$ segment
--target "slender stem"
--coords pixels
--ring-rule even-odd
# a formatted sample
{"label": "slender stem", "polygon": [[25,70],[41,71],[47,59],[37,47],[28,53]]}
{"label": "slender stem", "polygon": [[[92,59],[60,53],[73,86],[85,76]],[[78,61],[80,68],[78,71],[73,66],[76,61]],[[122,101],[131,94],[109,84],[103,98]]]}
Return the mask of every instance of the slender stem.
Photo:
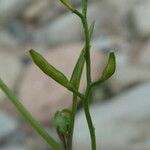
{"label": "slender stem", "polygon": [[20,102],[13,93],[5,84],[0,78],[0,87],[8,97],[11,101],[16,107],[19,111],[24,117],[31,125],[43,138],[54,150],[63,150],[59,144],[53,139],[41,125],[36,121],[26,109]]}
{"label": "slender stem", "polygon": [[82,15],[79,11],[72,7],[72,5],[66,1],[62,0],[60,0],[71,12],[75,14],[81,18],[82,18]]}
{"label": "slender stem", "polygon": [[90,133],[91,141],[92,144],[91,145],[92,150],[96,150],[96,143],[95,130],[92,121],[89,109],[89,100],[91,88],[91,67],[90,50],[90,36],[89,29],[87,21],[87,12],[88,0],[82,0],[82,14],[75,9],[67,2],[63,0],[60,1],[70,10],[74,13],[78,15],[81,19],[83,27],[85,38],[85,52],[86,70],[87,84],[87,88],[85,96],[80,93],[77,88],[69,87],[68,89],[73,92],[73,97],[72,114],[73,112],[72,116],[71,133],[71,139],[68,144],[70,144],[69,149],[70,150],[72,149],[72,139],[74,124],[75,114],[76,112],[77,96],[81,98],[83,105],[87,121]]}
{"label": "slender stem", "polygon": [[91,83],[91,67],[90,52],[90,39],[89,30],[88,26],[87,19],[86,17],[82,17],[82,21],[83,27],[85,38],[85,46],[86,54],[85,52],[86,65],[86,69],[87,81],[87,85],[88,87]]}
{"label": "slender stem", "polygon": [[74,125],[76,112],[77,110],[77,100],[78,96],[75,94],[73,94],[73,99],[72,108],[72,112],[71,123],[70,128],[71,126],[70,131],[70,135],[68,141],[68,150],[72,150],[72,146],[73,136]]}
{"label": "slender stem", "polygon": [[[70,83],[77,89],[75,90],[79,90],[79,87],[80,83],[83,70],[83,69],[85,62],[85,56],[84,58],[85,52],[85,47],[83,47],[83,48],[78,59],[74,68],[72,74],[70,81]],[[72,105],[72,115],[70,127],[70,134],[68,140],[68,149],[71,150],[72,150],[72,145],[73,137],[74,127],[75,117],[77,109],[78,96],[74,93],[73,92]]]}
{"label": "slender stem", "polygon": [[71,86],[67,88],[69,89],[68,90],[72,91],[72,92],[78,96],[81,100],[84,100],[85,98],[86,97],[77,90],[77,89],[72,86]]}
{"label": "slender stem", "polygon": [[97,85],[98,85],[104,82],[104,80],[100,80],[93,82],[90,86],[88,90],[89,91],[94,87]]}
{"label": "slender stem", "polygon": [[91,118],[89,107],[89,102],[90,92],[91,86],[90,88],[91,82],[91,66],[90,49],[90,38],[89,29],[87,21],[87,10],[88,0],[82,0],[82,6],[83,4],[82,9],[83,7],[82,12],[82,14],[83,16],[81,20],[82,20],[83,28],[85,36],[85,47],[86,51],[85,55],[86,63],[86,69],[87,83],[87,87],[85,95],[85,99],[82,100],[85,114],[88,125],[89,131],[90,131],[91,143],[91,148],[92,150],[96,150],[96,139],[94,126]]}
{"label": "slender stem", "polygon": [[88,125],[89,130],[90,132],[91,142],[91,146],[92,150],[96,150],[96,139],[94,126],[92,121],[89,109],[89,100],[91,88],[90,87],[92,86],[87,87],[87,89],[85,95],[83,95],[75,89],[74,88],[68,89],[71,91],[81,99],[83,104],[85,114]]}
{"label": "slender stem", "polygon": [[88,0],[82,0],[82,12],[83,16],[86,16],[87,14],[87,8]]}
{"label": "slender stem", "polygon": [[90,38],[89,29],[87,21],[87,14],[88,0],[82,0],[82,13],[83,17],[81,18],[83,26],[84,33],[85,37],[85,47],[86,51],[85,56],[86,62],[86,66],[87,82],[87,86],[88,88],[91,83],[91,68],[90,53]]}
{"label": "slender stem", "polygon": [[92,150],[96,150],[96,141],[95,130],[92,120],[89,109],[89,99],[87,96],[86,98],[83,102],[84,110],[86,118],[88,124],[89,132],[90,130],[91,144],[91,148]]}

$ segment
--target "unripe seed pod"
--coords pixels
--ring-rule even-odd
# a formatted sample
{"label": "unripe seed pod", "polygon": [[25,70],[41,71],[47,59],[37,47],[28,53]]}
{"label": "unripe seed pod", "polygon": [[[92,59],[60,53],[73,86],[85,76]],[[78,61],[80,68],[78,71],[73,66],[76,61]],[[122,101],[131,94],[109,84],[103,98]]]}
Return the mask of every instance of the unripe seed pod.
{"label": "unripe seed pod", "polygon": [[30,54],[34,62],[45,74],[49,76],[57,82],[64,86],[64,87],[68,87],[69,82],[66,76],[58,70],[55,68],[50,64],[48,62],[42,55],[37,52],[33,50],[30,50]]}
{"label": "unripe seed pod", "polygon": [[101,80],[104,81],[110,78],[114,73],[116,69],[116,61],[114,52],[111,52],[109,56],[109,58],[106,66],[102,74]]}

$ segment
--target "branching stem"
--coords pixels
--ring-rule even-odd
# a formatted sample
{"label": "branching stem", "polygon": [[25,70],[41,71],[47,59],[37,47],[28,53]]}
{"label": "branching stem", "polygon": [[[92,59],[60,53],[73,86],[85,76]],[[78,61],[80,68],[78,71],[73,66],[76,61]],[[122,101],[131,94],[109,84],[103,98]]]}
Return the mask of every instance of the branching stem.
{"label": "branching stem", "polygon": [[[69,90],[73,93],[72,106],[71,110],[65,109],[61,111],[56,112],[54,119],[56,126],[57,132],[60,138],[64,145],[63,149],[60,144],[52,138],[42,126],[32,116],[21,103],[9,88],[5,84],[0,78],[0,87],[4,92],[10,100],[16,107],[24,117],[31,125],[51,147],[55,150],[72,150],[73,132],[74,128],[75,116],[76,115],[78,98],[80,98],[82,102],[90,134],[91,142],[91,150],[96,150],[96,142],[95,129],[92,120],[89,107],[89,101],[91,94],[92,89],[94,86],[99,84],[110,78],[114,74],[116,67],[115,55],[112,51],[109,56],[108,62],[102,74],[102,77],[98,81],[92,82],[91,73],[91,65],[90,46],[91,38],[93,33],[94,25],[94,21],[89,28],[88,24],[87,13],[88,4],[88,0],[82,0],[82,13],[76,9],[66,0],[60,0],[71,12],[77,15],[81,19],[85,41],[85,43],[73,71],[70,81],[68,79],[64,74],[54,67],[40,54],[34,50],[30,50],[31,57],[35,63],[44,73]],[[84,94],[80,93],[79,88],[81,78],[85,62],[86,62],[86,79],[87,83],[86,90]]]}

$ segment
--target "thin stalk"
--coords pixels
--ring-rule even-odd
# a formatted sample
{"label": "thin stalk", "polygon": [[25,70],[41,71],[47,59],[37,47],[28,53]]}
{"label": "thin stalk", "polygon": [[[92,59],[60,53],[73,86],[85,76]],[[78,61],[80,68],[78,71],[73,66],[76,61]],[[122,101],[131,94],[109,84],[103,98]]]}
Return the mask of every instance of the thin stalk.
{"label": "thin stalk", "polygon": [[86,54],[85,52],[86,68],[87,85],[87,89],[85,94],[85,98],[86,99],[82,100],[85,114],[88,125],[89,131],[90,131],[91,143],[91,148],[92,150],[96,150],[96,139],[94,126],[91,118],[89,107],[90,88],[91,82],[91,66],[90,49],[90,38],[89,29],[87,21],[87,12],[88,0],[82,0],[82,14],[83,16],[81,20],[82,20],[83,27],[85,38],[85,46]]}
{"label": "thin stalk", "polygon": [[81,18],[82,18],[82,15],[79,11],[72,7],[72,5],[68,2],[64,0],[60,0],[71,12],[75,14]]}
{"label": "thin stalk", "polygon": [[77,88],[71,87],[70,87],[67,89],[71,91],[78,96],[81,100],[84,100],[85,99],[85,95],[84,95],[77,90],[75,89]]}
{"label": "thin stalk", "polygon": [[20,102],[13,93],[5,84],[0,78],[0,87],[11,101],[16,107],[19,111],[24,117],[31,125],[43,138],[50,146],[51,147],[55,150],[63,150],[59,144],[52,138],[42,126],[38,123],[26,109]]}
{"label": "thin stalk", "polygon": [[91,66],[90,51],[90,37],[89,30],[88,26],[87,19],[86,17],[82,17],[82,21],[83,27],[85,38],[85,48],[86,52],[85,55],[86,65],[86,69],[87,83],[87,88],[91,83]]}
{"label": "thin stalk", "polygon": [[[78,59],[73,71],[72,76],[70,80],[70,81],[77,90],[79,89],[80,82],[82,74],[85,61],[84,54],[85,56],[85,48],[83,48]],[[73,92],[72,105],[72,115],[70,129],[70,134],[68,140],[68,150],[72,150],[72,145],[73,137],[74,127],[75,117],[77,109],[78,96],[74,93]]]}
{"label": "thin stalk", "polygon": [[[81,52],[77,62],[74,68],[72,75],[71,80],[70,80],[72,84],[77,88],[75,89],[79,89],[80,82],[83,70],[83,69],[85,62],[85,47],[84,47]],[[72,111],[72,117],[70,129],[70,135],[68,141],[68,149],[71,150],[72,150],[73,133],[74,129],[75,116],[75,114],[76,116],[78,96],[75,94],[73,94]],[[89,31],[90,39],[92,38],[94,26],[94,22],[93,22],[90,27]]]}
{"label": "thin stalk", "polygon": [[72,115],[70,129],[70,135],[68,141],[68,150],[72,150],[72,146],[73,136],[74,125],[76,112],[77,110],[77,102],[78,96],[75,94],[73,94],[73,98],[72,109]]}
{"label": "thin stalk", "polygon": [[91,148],[92,150],[96,150],[96,141],[95,130],[92,120],[89,109],[89,99],[87,96],[86,98],[83,102],[84,110],[86,118],[88,124],[89,132],[90,130],[91,144]]}
{"label": "thin stalk", "polygon": [[87,14],[87,8],[88,0],[82,0],[82,12],[83,16],[86,16]]}

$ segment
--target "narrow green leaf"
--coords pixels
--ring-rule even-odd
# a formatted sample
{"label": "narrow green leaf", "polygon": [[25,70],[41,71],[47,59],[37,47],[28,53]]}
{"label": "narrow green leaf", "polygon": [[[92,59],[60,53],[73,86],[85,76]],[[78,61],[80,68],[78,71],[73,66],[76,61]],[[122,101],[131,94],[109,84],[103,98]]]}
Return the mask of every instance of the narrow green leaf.
{"label": "narrow green leaf", "polygon": [[64,87],[68,87],[68,84],[69,82],[66,76],[58,70],[55,68],[50,64],[48,62],[42,55],[37,52],[33,50],[30,50],[30,53],[32,58],[34,62],[45,74],[49,76],[57,82],[64,86]]}
{"label": "narrow green leaf", "polygon": [[89,29],[89,34],[90,40],[92,37],[95,25],[95,21],[93,21]]}
{"label": "narrow green leaf", "polygon": [[[72,83],[74,87],[78,88],[79,86],[79,85],[81,78],[82,73],[85,61],[85,48],[83,48],[78,59],[73,71],[72,76],[70,81],[71,85]],[[95,22],[93,22],[90,27],[89,30],[90,39],[91,39],[93,34]]]}
{"label": "narrow green leaf", "polygon": [[79,86],[80,81],[83,69],[85,60],[84,54],[85,56],[85,49],[84,47],[79,57],[74,69],[72,75],[70,82],[75,88],[78,88]]}
{"label": "narrow green leaf", "polygon": [[[76,64],[73,71],[70,82],[78,91],[80,83],[80,82],[83,70],[83,69],[85,62],[85,47],[84,47],[81,52]],[[72,112],[72,116],[70,130],[70,136],[68,142],[71,147],[72,144],[73,132],[74,126],[75,114],[77,110],[77,99],[78,97],[74,92],[73,97]],[[93,22],[90,27],[89,30],[89,34],[91,40],[93,34],[94,26],[95,23]]]}
{"label": "narrow green leaf", "polygon": [[101,80],[104,81],[110,78],[114,73],[116,69],[116,61],[114,52],[111,52],[109,56],[109,58],[106,66],[102,74]]}

